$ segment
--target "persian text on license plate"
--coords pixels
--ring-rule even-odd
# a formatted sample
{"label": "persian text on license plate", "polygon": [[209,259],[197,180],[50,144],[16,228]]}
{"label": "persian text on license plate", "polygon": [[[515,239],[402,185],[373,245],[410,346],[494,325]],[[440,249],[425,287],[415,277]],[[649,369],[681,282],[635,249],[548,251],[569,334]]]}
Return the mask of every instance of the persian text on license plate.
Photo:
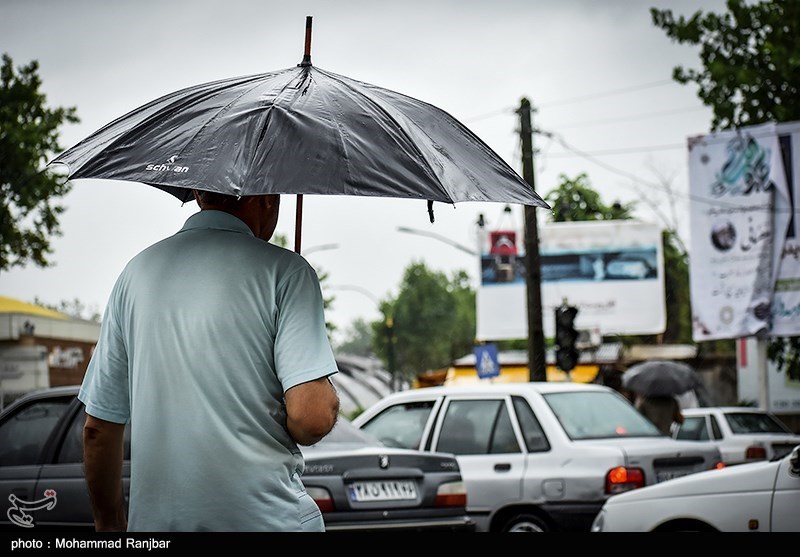
{"label": "persian text on license plate", "polygon": [[417,496],[416,484],[412,481],[408,480],[389,480],[387,481],[371,481],[355,482],[349,485],[348,488],[351,500],[359,502],[402,500],[414,500]]}

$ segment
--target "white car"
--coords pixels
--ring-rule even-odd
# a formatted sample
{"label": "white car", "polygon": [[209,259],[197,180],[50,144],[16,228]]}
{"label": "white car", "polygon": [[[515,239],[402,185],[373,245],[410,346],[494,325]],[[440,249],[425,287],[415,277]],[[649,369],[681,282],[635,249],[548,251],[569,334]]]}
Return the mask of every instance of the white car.
{"label": "white car", "polygon": [[673,427],[672,434],[675,439],[696,441],[700,443],[713,445],[719,448],[724,464],[729,465],[779,458],[789,453],[795,446],[800,445],[800,435],[795,434],[776,416],[761,409],[750,407],[703,407],[683,409],[684,422]]}
{"label": "white car", "polygon": [[800,447],[796,447],[791,453],[778,460],[757,462],[728,467],[717,471],[700,473],[614,496],[608,499],[591,526],[593,532],[800,532],[800,519],[797,514],[800,507]]}
{"label": "white car", "polygon": [[524,382],[435,387],[405,390],[388,395],[352,420],[354,424],[391,446],[455,454],[467,489],[467,512],[480,532],[503,532],[587,531],[608,496],[720,466],[720,452],[714,447],[676,440],[664,435],[615,390],[595,384],[543,382]]}

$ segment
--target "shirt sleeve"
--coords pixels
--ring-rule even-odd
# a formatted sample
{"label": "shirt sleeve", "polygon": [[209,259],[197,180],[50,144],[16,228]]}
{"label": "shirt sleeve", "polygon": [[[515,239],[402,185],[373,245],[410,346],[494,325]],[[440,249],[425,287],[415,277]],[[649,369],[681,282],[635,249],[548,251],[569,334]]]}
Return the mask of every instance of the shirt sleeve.
{"label": "shirt sleeve", "polygon": [[303,265],[284,279],[278,286],[278,324],[275,342],[275,368],[284,392],[293,386],[337,373],[338,369],[328,336],[325,320],[323,300],[318,277],[313,269],[303,260]]}
{"label": "shirt sleeve", "polygon": [[85,404],[87,414],[100,419],[116,423],[127,423],[130,418],[130,395],[127,351],[119,319],[118,284],[112,292],[101,327],[99,338],[89,363],[77,398]]}

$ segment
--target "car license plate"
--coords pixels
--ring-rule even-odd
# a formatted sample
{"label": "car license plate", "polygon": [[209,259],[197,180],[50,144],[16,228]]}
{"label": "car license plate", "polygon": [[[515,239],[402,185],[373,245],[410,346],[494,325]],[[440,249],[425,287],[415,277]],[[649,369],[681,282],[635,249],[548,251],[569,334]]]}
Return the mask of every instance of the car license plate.
{"label": "car license plate", "polygon": [[354,482],[348,486],[351,501],[359,502],[384,501],[401,500],[413,500],[417,498],[417,492],[415,482],[408,480],[390,480],[388,481],[372,481]]}
{"label": "car license plate", "polygon": [[658,483],[672,479],[688,475],[693,472],[689,470],[670,470],[668,471],[657,471],[656,476],[656,482]]}

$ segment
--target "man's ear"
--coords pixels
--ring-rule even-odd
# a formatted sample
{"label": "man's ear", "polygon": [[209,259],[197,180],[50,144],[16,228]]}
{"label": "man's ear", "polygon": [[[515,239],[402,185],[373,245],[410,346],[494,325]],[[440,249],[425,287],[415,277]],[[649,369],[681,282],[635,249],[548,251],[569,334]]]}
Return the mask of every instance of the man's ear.
{"label": "man's ear", "polygon": [[199,193],[197,190],[192,190],[193,196],[197,204],[202,208],[202,206]]}

